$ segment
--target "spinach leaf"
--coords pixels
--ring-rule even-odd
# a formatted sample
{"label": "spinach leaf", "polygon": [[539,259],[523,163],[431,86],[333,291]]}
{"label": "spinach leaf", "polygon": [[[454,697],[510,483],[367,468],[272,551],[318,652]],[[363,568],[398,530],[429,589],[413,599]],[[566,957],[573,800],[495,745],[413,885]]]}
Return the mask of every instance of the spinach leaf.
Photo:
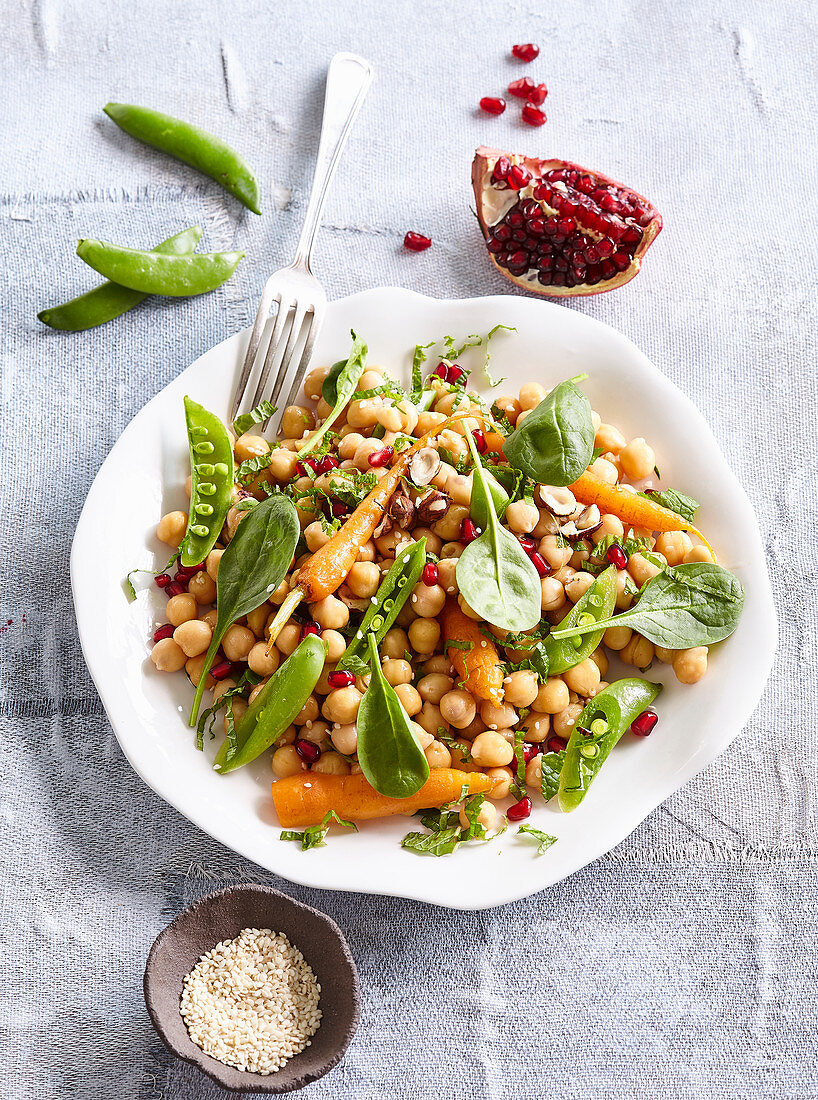
{"label": "spinach leaf", "polygon": [[237,417],[233,423],[233,430],[236,436],[243,435],[255,425],[263,422],[271,417],[276,411],[276,407],[269,402],[265,400],[248,412]]}
{"label": "spinach leaf", "polygon": [[530,629],[539,623],[541,615],[541,593],[539,575],[517,539],[501,525],[494,507],[490,488],[471,434],[465,436],[471,452],[474,466],[472,500],[482,501],[486,511],[487,524],[483,534],[466,546],[457,563],[456,576],[458,587],[471,608],[490,624],[507,630],[522,631]]}
{"label": "spinach leaf", "polygon": [[[317,446],[339,416],[347,403],[355,392],[357,384],[364,372],[368,349],[366,343],[352,331],[353,342],[349,357],[335,376],[332,383],[335,393],[332,410],[319,429],[309,436],[298,452],[298,457],[302,457]],[[333,366],[322,387],[322,395],[326,386],[335,368]]]}
{"label": "spinach leaf", "polygon": [[556,837],[552,836],[533,826],[525,824],[518,826],[518,835],[525,834],[532,836],[538,845],[537,854],[541,855],[557,841]]}
{"label": "spinach leaf", "polygon": [[675,513],[688,521],[692,521],[699,507],[699,502],[678,490],[669,488],[661,490],[650,490],[638,495],[657,503]]}
{"label": "spinach leaf", "polygon": [[357,831],[357,826],[352,822],[344,820],[333,810],[329,810],[320,824],[311,826],[302,831],[284,830],[280,833],[280,841],[294,841],[299,842],[303,851],[327,845],[325,839],[329,830],[330,823],[333,822],[345,828]]}
{"label": "spinach leaf", "polygon": [[333,364],[322,384],[322,398],[331,406],[335,405],[337,398],[337,383],[339,375],[346,365],[347,360],[342,360]]}
{"label": "spinach leaf", "polygon": [[716,643],[729,636],[737,626],[744,604],[744,590],[736,577],[723,567],[710,563],[692,563],[668,567],[645,585],[637,604],[632,608],[604,621],[554,631],[552,637],[556,639],[568,638],[617,625],[626,625],[642,634],[655,644],[670,649],[684,649]]}
{"label": "spinach leaf", "polygon": [[583,392],[570,380],[557,385],[512,434],[504,442],[503,451],[510,464],[538,483],[563,487],[576,481],[588,466],[593,452],[594,432],[589,401]]}
{"label": "spinach leaf", "polygon": [[360,704],[357,720],[357,755],[363,774],[376,791],[390,798],[406,798],[416,793],[429,778],[429,766],[424,753],[414,735],[411,721],[396,693],[383,675],[374,632],[368,635],[370,664],[372,675],[370,684]]}
{"label": "spinach leaf", "polygon": [[470,501],[470,516],[481,530],[485,530],[490,524],[490,511],[501,519],[510,501],[510,497],[503,486],[482,463],[482,477],[478,476],[475,462]]}
{"label": "spinach leaf", "polygon": [[217,581],[217,622],[200,677],[188,724],[195,726],[207,676],[226,630],[239,618],[261,606],[282,581],[293,558],[300,531],[297,513],[292,501],[279,492],[259,503],[240,524],[220,559]]}

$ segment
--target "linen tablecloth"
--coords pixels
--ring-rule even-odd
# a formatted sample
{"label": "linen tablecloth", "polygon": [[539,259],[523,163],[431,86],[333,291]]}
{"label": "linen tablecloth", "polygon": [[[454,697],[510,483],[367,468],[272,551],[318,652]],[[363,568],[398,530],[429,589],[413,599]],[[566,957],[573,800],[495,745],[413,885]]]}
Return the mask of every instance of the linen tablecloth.
{"label": "linen tablecloth", "polygon": [[[816,1097],[818,886],[816,812],[816,310],[816,14],[801,1],[579,0],[571,4],[377,0],[104,4],[99,0],[7,0],[0,7],[3,44],[2,170],[3,324],[0,600],[2,881],[1,1094],[5,1099],[174,1100],[217,1097],[217,1087],[168,1056],[151,1029],[140,994],[144,957],[155,934],[184,904],[218,884],[269,881],[330,913],[346,931],[363,976],[364,1020],[344,1063],[304,1096],[403,1097]],[[369,57],[378,72],[329,199],[315,263],[331,297],[387,283],[442,297],[514,291],[488,265],[470,214],[469,163],[477,143],[568,157],[634,184],[662,209],[666,225],[639,278],[623,291],[569,305],[625,331],[702,409],[757,508],[782,624],[779,659],[762,702],[744,733],[721,758],[660,808],[616,850],[567,881],[520,904],[468,915],[401,900],[323,893],[279,881],[204,836],[149,790],[124,761],[82,661],[68,587],[69,542],[93,476],[130,417],[197,355],[251,321],[264,276],[290,257],[304,212],[329,57],[344,48]],[[247,248],[247,257],[227,286],[202,299],[148,302],[118,322],[84,334],[55,334],[36,322],[36,311],[94,285],[73,251],[80,235],[147,247],[193,222],[203,226],[206,249]],[[100,112],[109,99],[152,105],[215,130],[248,155],[262,184],[263,220],[244,212],[208,180],[125,137]],[[477,114],[476,102],[525,72],[548,83],[547,126],[531,131],[511,107],[500,120]],[[532,40],[543,50],[529,68],[508,59],[511,43]],[[400,244],[408,228],[432,235],[430,252],[409,255]]]}

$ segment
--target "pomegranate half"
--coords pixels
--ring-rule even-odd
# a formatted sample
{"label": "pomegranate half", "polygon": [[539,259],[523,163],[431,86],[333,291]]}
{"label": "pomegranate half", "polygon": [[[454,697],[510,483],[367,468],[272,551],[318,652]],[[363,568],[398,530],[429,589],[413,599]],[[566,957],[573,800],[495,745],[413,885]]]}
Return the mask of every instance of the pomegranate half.
{"label": "pomegranate half", "polygon": [[491,261],[503,275],[529,292],[556,297],[598,294],[626,284],[639,272],[644,255],[661,230],[663,221],[657,209],[638,193],[601,174],[562,160],[530,158],[483,147],[476,150],[472,168],[472,180],[478,217]]}

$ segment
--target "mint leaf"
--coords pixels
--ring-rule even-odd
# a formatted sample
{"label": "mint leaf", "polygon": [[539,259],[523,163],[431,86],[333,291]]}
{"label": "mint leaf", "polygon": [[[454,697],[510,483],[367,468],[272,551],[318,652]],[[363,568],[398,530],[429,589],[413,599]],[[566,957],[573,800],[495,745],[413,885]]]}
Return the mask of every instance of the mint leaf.
{"label": "mint leaf", "polygon": [[557,841],[556,837],[552,836],[533,826],[525,824],[518,826],[518,835],[523,834],[528,834],[538,843],[537,854],[541,855]]}
{"label": "mint leaf", "polygon": [[680,516],[687,521],[692,521],[700,506],[698,501],[680,491],[670,488],[660,490],[649,490],[638,495],[659,504]]}
{"label": "mint leaf", "polygon": [[240,436],[244,434],[257,424],[268,420],[276,411],[276,407],[269,402],[265,400],[248,412],[237,417],[233,423],[233,430],[236,436]]}
{"label": "mint leaf", "polygon": [[302,832],[291,830],[282,830],[279,840],[300,842],[302,851],[306,851],[313,848],[325,846],[325,840],[331,823],[333,822],[345,828],[357,831],[357,827],[354,823],[344,820],[333,810],[329,810],[319,825],[310,826]]}

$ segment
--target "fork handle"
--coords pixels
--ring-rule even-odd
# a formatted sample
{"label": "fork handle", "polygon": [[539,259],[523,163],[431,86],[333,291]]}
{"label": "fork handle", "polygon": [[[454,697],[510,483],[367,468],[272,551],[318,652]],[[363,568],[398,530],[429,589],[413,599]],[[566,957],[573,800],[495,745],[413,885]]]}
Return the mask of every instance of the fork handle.
{"label": "fork handle", "polygon": [[309,271],[311,254],[329,187],[353,123],[358,114],[372,79],[373,71],[369,63],[356,55],[338,52],[331,60],[328,72],[321,133],[314,176],[304,223],[296,251],[295,264],[303,266]]}

